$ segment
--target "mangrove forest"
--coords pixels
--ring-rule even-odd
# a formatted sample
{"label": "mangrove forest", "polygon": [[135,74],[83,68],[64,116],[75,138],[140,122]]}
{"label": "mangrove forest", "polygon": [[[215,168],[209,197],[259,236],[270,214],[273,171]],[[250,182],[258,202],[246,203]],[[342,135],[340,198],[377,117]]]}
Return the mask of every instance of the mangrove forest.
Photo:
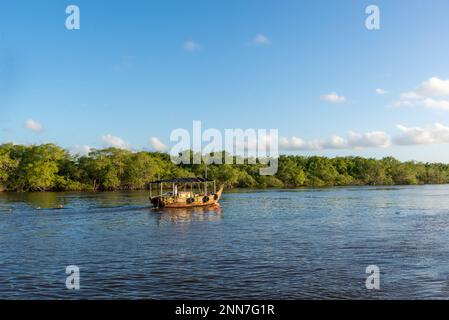
{"label": "mangrove forest", "polygon": [[[24,192],[29,191],[89,191],[128,190],[146,189],[150,181],[160,179],[168,179],[176,177],[205,177],[206,164],[192,165],[175,165],[168,154],[164,153],[142,151],[136,152],[114,148],[93,150],[87,155],[74,155],[55,144],[29,145],[2,144],[0,148],[0,191]],[[272,176],[259,176],[259,168],[266,166],[261,164],[250,164],[246,161],[242,164],[207,165],[208,178],[213,179],[229,188],[290,188],[308,186],[388,185],[431,184],[440,184],[449,183],[449,165],[440,163],[425,163],[412,161],[402,162],[392,157],[380,159],[370,159],[359,157],[337,157],[333,158],[314,156],[282,155],[279,159],[278,172]]]}

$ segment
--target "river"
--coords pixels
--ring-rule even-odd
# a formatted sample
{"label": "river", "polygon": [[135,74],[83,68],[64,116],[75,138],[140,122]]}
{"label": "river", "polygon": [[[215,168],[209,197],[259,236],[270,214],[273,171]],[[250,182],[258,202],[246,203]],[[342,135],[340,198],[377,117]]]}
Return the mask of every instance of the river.
{"label": "river", "polygon": [[[7,299],[221,299],[443,299],[449,297],[449,185],[428,186],[312,188],[289,190],[248,190],[224,193],[220,208],[185,210],[157,210],[150,208],[147,192],[69,193],[29,193],[22,194],[0,193],[0,299]],[[379,290],[368,290],[365,285],[368,265],[375,265],[380,269]],[[79,290],[67,290],[66,285],[66,267],[71,265],[79,267]]]}

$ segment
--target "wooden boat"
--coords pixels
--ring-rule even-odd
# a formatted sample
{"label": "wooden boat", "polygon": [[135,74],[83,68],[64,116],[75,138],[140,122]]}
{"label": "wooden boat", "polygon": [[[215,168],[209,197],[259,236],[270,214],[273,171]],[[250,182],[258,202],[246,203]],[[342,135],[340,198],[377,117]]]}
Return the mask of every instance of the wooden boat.
{"label": "wooden boat", "polygon": [[[202,178],[175,178],[177,179],[161,180],[150,182],[150,200],[154,207],[161,208],[184,208],[210,206],[219,206],[219,201],[223,191],[223,185],[217,193],[216,188],[215,181]],[[157,185],[160,192],[158,196],[152,196],[152,189],[155,184]],[[213,185],[211,192],[208,192],[208,185],[212,183]],[[167,190],[167,184],[170,185],[170,189],[164,193],[164,184]]]}

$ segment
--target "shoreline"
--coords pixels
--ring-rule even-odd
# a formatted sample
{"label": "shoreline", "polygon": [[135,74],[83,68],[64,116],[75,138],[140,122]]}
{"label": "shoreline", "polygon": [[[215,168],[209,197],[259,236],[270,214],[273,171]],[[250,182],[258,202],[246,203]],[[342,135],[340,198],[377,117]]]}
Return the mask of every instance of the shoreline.
{"label": "shoreline", "polygon": [[[430,186],[449,185],[449,183],[425,183],[423,184],[400,184],[370,185],[366,184],[364,185],[360,184],[340,185],[312,186],[314,185],[307,186],[293,187],[237,187],[225,189],[226,193],[234,193],[242,191],[259,191],[290,190],[319,189],[351,188],[366,187],[378,188],[383,187],[392,187],[392,188],[417,186]],[[18,195],[23,194],[38,194],[55,193],[59,194],[68,193],[90,193],[94,194],[109,193],[115,193],[138,192],[151,191],[148,189],[119,189],[115,190],[66,190],[60,191],[56,190],[34,191],[14,191],[0,190],[0,194],[14,194]],[[171,190],[169,187],[163,190]]]}

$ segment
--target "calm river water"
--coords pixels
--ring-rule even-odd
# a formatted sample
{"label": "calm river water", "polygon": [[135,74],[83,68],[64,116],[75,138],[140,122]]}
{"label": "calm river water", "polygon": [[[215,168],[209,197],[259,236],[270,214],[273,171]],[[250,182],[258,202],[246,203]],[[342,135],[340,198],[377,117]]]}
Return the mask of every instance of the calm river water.
{"label": "calm river water", "polygon": [[[255,190],[223,194],[221,209],[159,211],[149,208],[146,192],[0,194],[0,298],[38,299],[121,298],[170,299],[266,299],[302,299],[395,298],[406,299],[449,298],[449,185],[434,186],[364,187],[259,191]],[[377,265],[380,269],[380,290],[367,290],[365,285],[367,265]],[[69,264],[80,267],[80,290],[67,290],[65,269]]]}

